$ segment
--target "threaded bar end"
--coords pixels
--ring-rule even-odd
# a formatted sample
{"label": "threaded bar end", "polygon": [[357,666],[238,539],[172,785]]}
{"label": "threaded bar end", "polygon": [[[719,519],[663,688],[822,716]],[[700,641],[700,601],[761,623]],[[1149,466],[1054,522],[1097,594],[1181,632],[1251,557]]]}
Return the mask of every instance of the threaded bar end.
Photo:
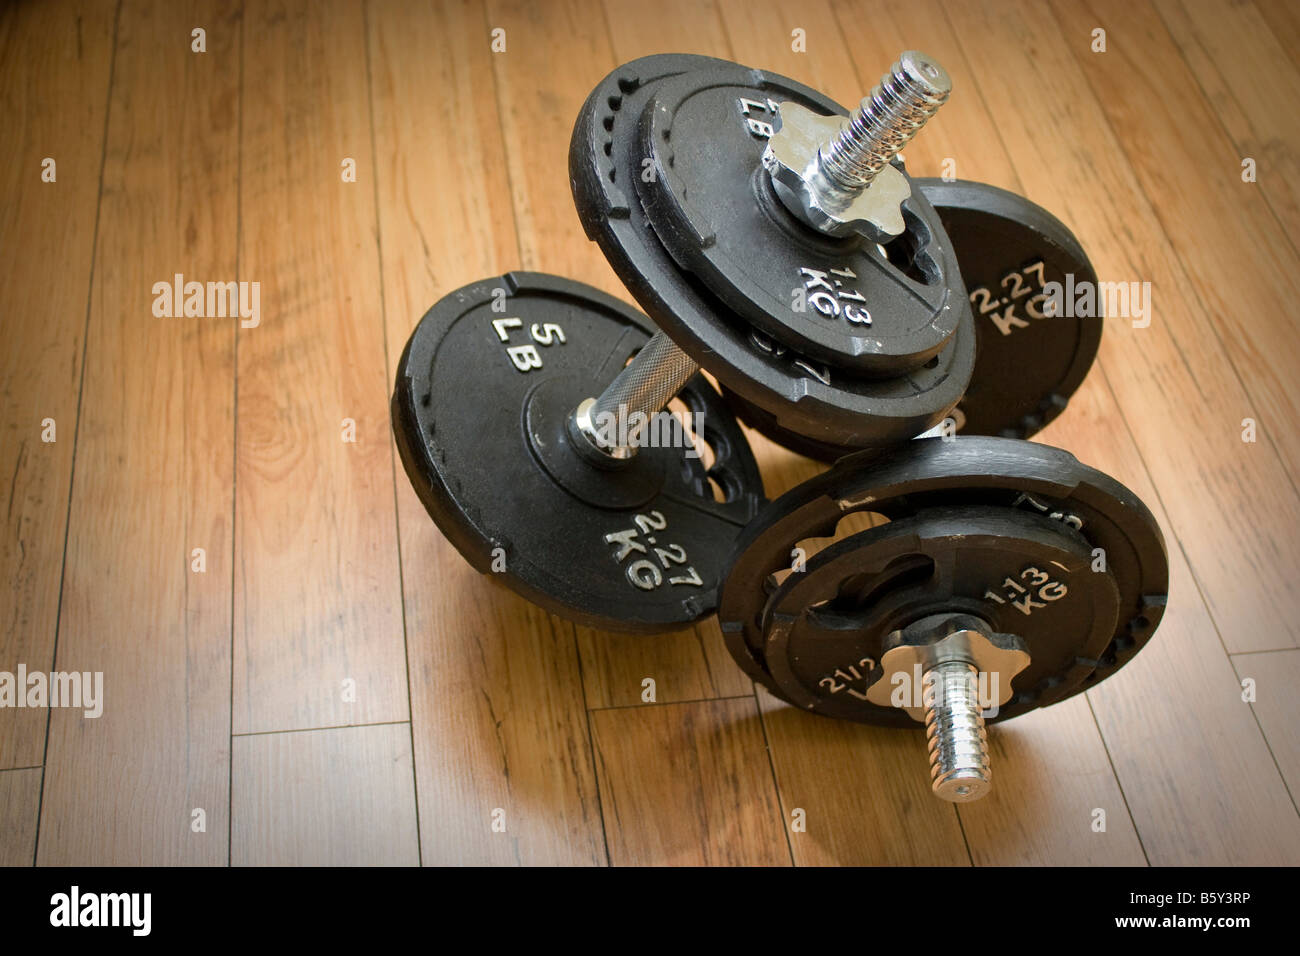
{"label": "threaded bar end", "polygon": [[906,51],[842,125],[838,135],[819,150],[818,161],[821,173],[841,189],[859,191],[869,185],[882,168],[894,158],[947,99],[951,91],[951,81],[946,72],[936,61],[916,51]]}
{"label": "threaded bar end", "polygon": [[991,773],[986,730],[977,688],[977,673],[974,666],[964,661],[945,661],[925,673],[925,724],[928,743],[933,793],[944,799],[955,802],[968,802],[984,796],[991,788]]}

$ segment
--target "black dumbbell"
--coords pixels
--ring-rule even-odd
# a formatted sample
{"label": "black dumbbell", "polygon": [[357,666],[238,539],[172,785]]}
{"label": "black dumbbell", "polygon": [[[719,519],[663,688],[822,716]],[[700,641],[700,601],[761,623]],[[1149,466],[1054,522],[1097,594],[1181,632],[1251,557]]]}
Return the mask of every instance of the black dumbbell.
{"label": "black dumbbell", "polygon": [[[809,225],[788,207],[798,200],[770,171],[781,163],[763,160],[779,116],[839,118],[846,112],[833,101],[793,80],[708,57],[660,54],[624,64],[597,86],[578,115],[570,151],[570,178],[580,219],[639,303],[676,344],[726,388],[770,414],[783,429],[832,444],[885,447],[910,438],[940,422],[966,390],[974,360],[974,326],[961,276],[937,214],[895,159],[881,164],[861,203],[849,203],[846,235],[829,235]],[[877,140],[869,135],[858,144],[863,151],[893,155],[907,119],[894,115]],[[941,100],[942,81],[913,97],[932,112]],[[917,55],[899,69],[918,73],[932,64]]]}
{"label": "black dumbbell", "polygon": [[[1129,489],[1059,449],[1021,440],[984,437],[914,440],[884,457],[855,454],[768,504],[739,537],[717,614],[731,654],[748,674],[779,697],[813,713],[891,727],[926,726],[934,792],[959,803],[985,795],[991,782],[984,720],[1004,720],[1075,695],[1115,672],[1145,645],[1159,624],[1167,601],[1168,569],[1163,537],[1151,513]],[[846,535],[840,522],[863,514],[875,516],[876,526]]]}
{"label": "black dumbbell", "polygon": [[576,124],[570,154],[570,180],[583,225],[650,316],[716,379],[741,417],[776,440],[829,461],[851,450],[888,447],[929,430],[951,414],[958,432],[1028,436],[1057,414],[1092,362],[1100,335],[1100,319],[1044,318],[1044,285],[1073,274],[1081,282],[1096,280],[1076,240],[1060,222],[1021,197],[979,184],[910,179],[897,152],[946,99],[951,84],[941,67],[923,54],[907,52],[853,112],[790,79],[703,56],[657,55],[634,61],[611,73],[590,95]]}

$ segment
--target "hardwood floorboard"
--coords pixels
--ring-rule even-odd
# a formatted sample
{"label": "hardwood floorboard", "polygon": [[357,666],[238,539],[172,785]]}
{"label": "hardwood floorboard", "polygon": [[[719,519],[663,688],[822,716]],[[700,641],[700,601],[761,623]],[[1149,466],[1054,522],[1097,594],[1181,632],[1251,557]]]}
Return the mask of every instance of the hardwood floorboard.
{"label": "hardwood floorboard", "polygon": [[[51,709],[37,860],[38,864],[221,864],[228,860],[234,344],[236,319],[158,315],[171,297],[155,291],[155,283],[233,281],[236,277],[240,14],[214,2],[187,11],[167,2],[124,2],[118,27],[69,528],[55,669],[102,676],[102,716],[85,717],[85,708]],[[197,17],[207,25],[205,54],[192,53],[189,37]]]}
{"label": "hardwood floorboard", "polygon": [[[406,720],[409,714],[400,584],[377,232],[364,20],[360,5],[302,0],[253,0],[246,11],[240,245],[240,277],[261,283],[262,316],[257,327],[241,328],[238,353],[237,544],[234,650],[234,733]],[[348,159],[355,161],[355,181],[346,180]]]}
{"label": "hardwood floorboard", "polygon": [[[80,387],[112,56],[115,5],[44,4],[6,5],[0,13],[0,102],[10,143],[0,176],[0,234],[4,241],[6,269],[0,275],[0,336],[6,345],[0,355],[0,475],[7,484],[0,571],[6,594],[0,614],[0,671],[16,673],[19,663],[34,671],[49,670],[53,660]],[[40,709],[0,709],[0,768],[36,766],[43,762],[48,714]]]}
{"label": "hardwood floorboard", "polygon": [[406,722],[299,732],[236,736],[233,741],[231,863],[236,866],[413,866],[419,861],[410,730]]}

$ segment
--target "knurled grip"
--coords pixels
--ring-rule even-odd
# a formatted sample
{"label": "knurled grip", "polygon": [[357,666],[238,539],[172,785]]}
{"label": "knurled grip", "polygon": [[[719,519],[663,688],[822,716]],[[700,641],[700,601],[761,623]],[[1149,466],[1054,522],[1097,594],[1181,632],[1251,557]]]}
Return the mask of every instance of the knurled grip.
{"label": "knurled grip", "polygon": [[591,415],[594,421],[602,420],[600,416],[607,414],[614,420],[626,420],[636,412],[648,417],[662,410],[700,367],[669,339],[662,331],[657,331],[629,364],[616,377],[595,402]]}

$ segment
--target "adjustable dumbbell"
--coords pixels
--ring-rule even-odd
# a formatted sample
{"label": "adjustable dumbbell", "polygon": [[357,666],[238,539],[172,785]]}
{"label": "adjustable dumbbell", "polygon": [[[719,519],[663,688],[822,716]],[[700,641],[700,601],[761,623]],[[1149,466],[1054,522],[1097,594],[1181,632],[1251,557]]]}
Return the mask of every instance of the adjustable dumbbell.
{"label": "adjustable dumbbell", "polygon": [[[896,728],[925,726],[934,793],[959,803],[986,795],[992,778],[984,723],[1005,720],[1082,692],[1117,671],[1146,644],[1161,620],[1167,600],[1168,568],[1163,536],[1150,512],[1131,490],[1061,450],[1013,438],[918,439],[882,459],[855,454],[768,504],[738,538],[717,614],[728,648],[746,673],[780,698],[811,713]],[[841,521],[873,515],[876,526],[846,534]]]}
{"label": "adjustable dumbbell", "polygon": [[[862,362],[892,379],[855,385],[826,381],[811,389],[801,377],[809,362],[769,340],[760,356],[727,355],[699,345],[724,328],[727,320],[706,309],[655,330],[640,315],[593,290],[562,279],[519,273],[475,283],[440,300],[418,324],[399,364],[392,418],[403,465],[431,516],[472,564],[550,610],[602,628],[649,631],[683,625],[713,612],[732,540],[762,501],[762,484],[742,432],[723,400],[698,373],[700,364],[738,389],[785,389],[775,405],[838,421],[836,435],[850,441],[855,434],[909,437],[958,399],[967,378],[974,345],[968,330],[961,347],[945,344],[957,322],[971,323],[964,292],[947,288],[945,277],[961,282],[951,258],[925,273],[934,281],[901,288],[892,277],[896,269],[876,250],[870,270],[837,293],[844,303],[867,300],[905,318],[888,337],[852,337]],[[645,441],[641,431],[680,392],[715,459],[707,470],[686,448]],[[583,154],[584,124],[595,115],[585,108],[576,128],[571,161]],[[931,240],[942,232],[934,213],[917,198]],[[820,263],[843,279],[854,262]],[[630,182],[613,167],[598,172],[603,181]],[[639,273],[638,281],[667,289],[671,281]],[[923,376],[930,398],[918,404],[913,398]],[[602,221],[617,230],[621,214],[607,209]],[[928,247],[915,254],[915,262],[930,262]],[[905,366],[930,364],[931,368],[898,374]],[[618,110],[620,101],[604,96],[604,108]],[[701,58],[659,58],[718,64]],[[741,68],[724,63],[729,77]],[[795,245],[781,255],[801,255]],[[882,179],[899,180],[892,168]]]}
{"label": "adjustable dumbbell", "polygon": [[[1093,360],[1100,334],[1100,319],[1045,319],[1043,286],[1071,273],[1086,281],[1092,270],[1069,229],[1023,198],[979,184],[910,179],[897,152],[946,101],[951,84],[941,66],[922,54],[907,52],[853,112],[789,79],[703,56],[658,55],[624,64],[596,87],[579,116],[570,152],[570,178],[581,220],[643,309],[713,376],[741,417],[776,440],[827,460],[862,447],[887,448],[953,416],[961,433],[1027,436],[1057,415]],[[972,317],[964,275],[978,310]]]}

